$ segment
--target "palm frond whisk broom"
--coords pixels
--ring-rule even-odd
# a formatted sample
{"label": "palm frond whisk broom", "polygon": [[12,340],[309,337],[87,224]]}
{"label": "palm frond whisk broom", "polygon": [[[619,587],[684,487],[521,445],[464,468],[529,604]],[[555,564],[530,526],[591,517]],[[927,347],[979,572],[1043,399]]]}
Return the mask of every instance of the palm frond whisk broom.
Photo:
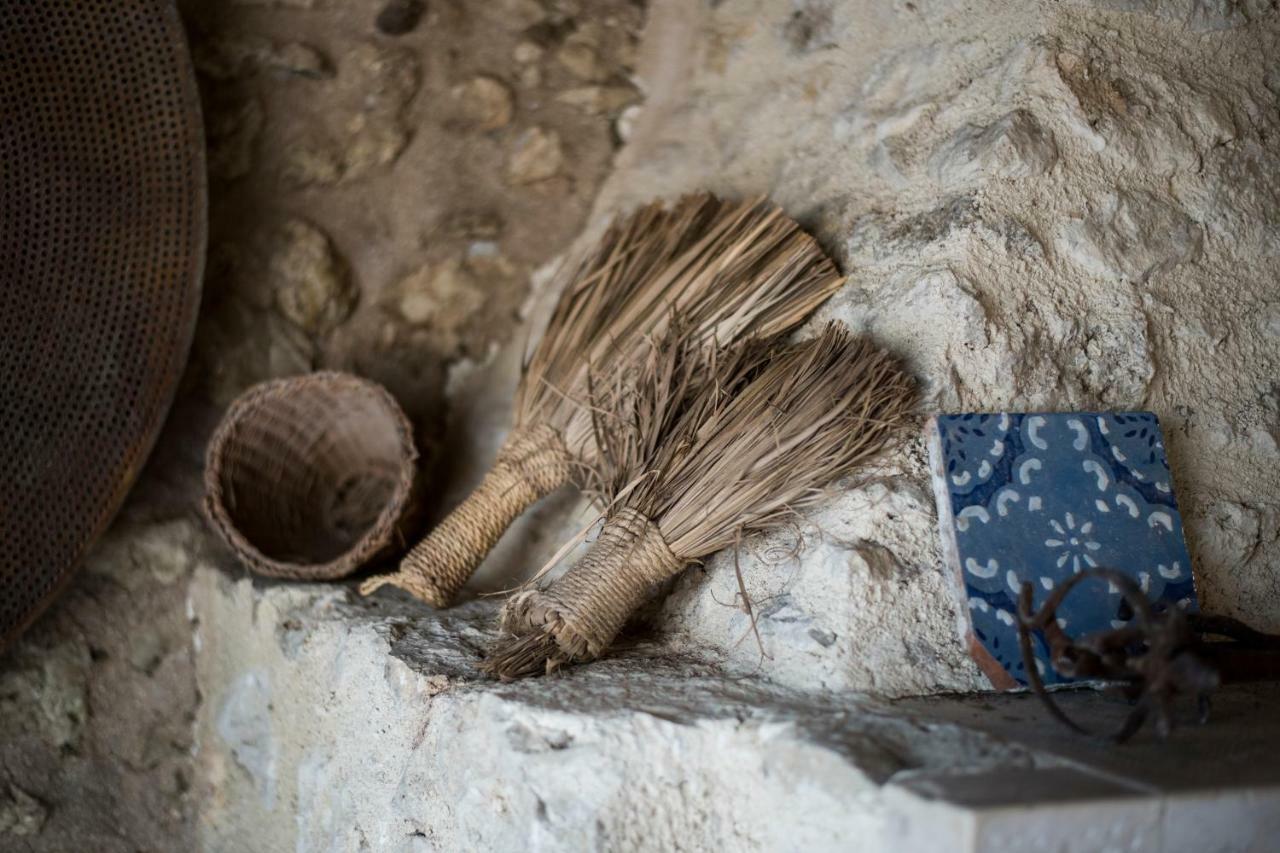
{"label": "palm frond whisk broom", "polygon": [[[488,672],[504,679],[541,674],[567,663],[589,661],[602,655],[633,612],[663,583],[689,564],[737,542],[741,536],[785,524],[794,512],[824,495],[823,487],[864,467],[893,441],[912,416],[916,385],[892,357],[865,338],[854,337],[842,326],[830,323],[818,337],[801,343],[770,347],[753,344],[721,352],[711,378],[692,394],[654,394],[662,382],[638,382],[636,394],[661,401],[656,411],[642,399],[633,405],[645,417],[632,419],[634,439],[603,446],[600,477],[613,491],[612,505],[599,536],[579,562],[546,587],[516,593],[503,608],[503,628],[516,637],[499,643],[483,665]],[[661,432],[655,436],[642,435],[647,428]]]}
{"label": "palm frond whisk broom", "polygon": [[592,415],[585,403],[590,380],[608,383],[648,349],[646,342],[677,318],[690,341],[697,345],[725,344],[747,335],[773,336],[794,328],[839,287],[843,279],[815,241],[774,205],[762,200],[729,203],[706,193],[684,197],[669,207],[654,202],[617,221],[569,273],[544,335],[527,360],[516,395],[513,428],[479,487],[404,558],[396,572],[371,578],[359,588],[366,595],[385,584],[398,586],[435,607],[446,607],[510,524],[534,502],[596,465],[598,450]]}

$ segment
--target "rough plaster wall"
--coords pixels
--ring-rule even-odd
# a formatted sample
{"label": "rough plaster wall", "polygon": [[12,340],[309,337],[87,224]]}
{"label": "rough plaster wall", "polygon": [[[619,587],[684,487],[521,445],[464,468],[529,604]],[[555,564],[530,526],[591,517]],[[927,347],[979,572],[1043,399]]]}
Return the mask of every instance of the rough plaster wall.
{"label": "rough plaster wall", "polygon": [[[1280,246],[1280,73],[1266,57],[1280,56],[1280,15],[1270,3],[728,2],[711,5],[659,1],[653,5],[639,73],[650,85],[644,114],[597,206],[601,212],[701,186],[739,194],[765,191],[813,228],[846,268],[851,283],[819,313],[867,330],[907,358],[928,387],[928,408],[942,410],[1149,408],[1161,417],[1194,555],[1202,606],[1280,631],[1280,452],[1280,293],[1274,269]],[[789,559],[791,534],[756,545],[740,562],[759,615],[764,659],[738,606],[732,557],[721,555],[683,581],[666,606],[660,624],[701,647],[721,648],[735,666],[790,682],[900,693],[981,685],[953,637],[957,614],[942,579],[923,447],[916,441],[889,464],[888,477],[842,496],[810,520],[801,559]]]}
{"label": "rough plaster wall", "polygon": [[[196,565],[206,562],[210,539],[164,477],[148,476],[110,532],[95,549],[71,587],[0,660],[0,850],[18,852],[88,850],[116,853],[175,850],[189,846],[194,812],[191,751],[198,699],[186,588]],[[172,448],[161,446],[159,456],[165,459]]]}

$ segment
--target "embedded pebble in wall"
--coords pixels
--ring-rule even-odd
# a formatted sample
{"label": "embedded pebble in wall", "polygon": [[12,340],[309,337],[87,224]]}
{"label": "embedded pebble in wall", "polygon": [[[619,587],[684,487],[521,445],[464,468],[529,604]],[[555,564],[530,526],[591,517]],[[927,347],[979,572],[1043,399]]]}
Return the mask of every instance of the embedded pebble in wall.
{"label": "embedded pebble in wall", "polygon": [[514,108],[514,99],[510,89],[502,81],[490,76],[480,75],[453,89],[451,93],[466,121],[476,130],[483,132],[499,129],[510,123]]}
{"label": "embedded pebble in wall", "polygon": [[264,73],[278,76],[295,76],[313,79],[321,79],[333,76],[333,69],[327,57],[318,49],[302,42],[278,42],[259,36],[231,36],[201,43],[193,48],[193,60],[198,71],[207,77],[221,81],[247,78]]}
{"label": "embedded pebble in wall", "polygon": [[399,36],[413,31],[417,26],[425,9],[423,0],[389,0],[376,17],[375,24],[378,30],[386,35]]}
{"label": "embedded pebble in wall", "polygon": [[559,134],[554,131],[547,131],[540,127],[532,127],[516,138],[508,160],[507,169],[507,176],[509,183],[517,185],[534,184],[551,178],[559,174],[564,163],[564,155]]}
{"label": "embedded pebble in wall", "polygon": [[392,296],[395,311],[406,324],[427,329],[435,347],[442,352],[453,353],[460,347],[465,326],[484,306],[484,296],[477,279],[457,258],[426,264],[408,275],[393,287]]}
{"label": "embedded pebble in wall", "polygon": [[358,298],[358,292],[351,281],[345,264],[326,235],[317,228],[301,220],[288,220],[279,230],[268,265],[278,308],[284,316],[308,333],[322,335],[331,331],[352,313]]}
{"label": "embedded pebble in wall", "polygon": [[604,113],[614,113],[637,100],[640,96],[638,91],[629,86],[587,86],[565,90],[558,95],[556,100],[574,107],[589,115],[598,115]]}
{"label": "embedded pebble in wall", "polygon": [[525,40],[518,43],[514,49],[512,55],[514,60],[518,63],[523,65],[538,61],[545,53],[544,49],[532,41]]}
{"label": "embedded pebble in wall", "polygon": [[414,134],[405,112],[420,87],[421,67],[416,53],[409,49],[362,42],[339,58],[336,77],[313,88],[307,95],[318,111],[316,126],[310,133],[287,135],[278,153],[282,175],[293,186],[322,186],[365,178],[396,163]]}
{"label": "embedded pebble in wall", "polygon": [[537,25],[547,17],[547,11],[543,5],[536,0],[499,0],[496,4],[503,24],[511,30],[523,30]]}
{"label": "embedded pebble in wall", "polygon": [[30,837],[38,835],[48,816],[48,810],[42,803],[15,784],[10,784],[6,793],[0,790],[0,835],[10,834],[16,837]]}
{"label": "embedded pebble in wall", "polygon": [[614,131],[617,138],[620,142],[625,144],[631,140],[643,109],[641,104],[632,104],[621,111],[614,123]]}
{"label": "embedded pebble in wall", "polygon": [[558,62],[574,76],[585,81],[600,82],[608,78],[608,67],[602,61],[595,47],[581,38],[571,38],[561,47],[556,56]]}

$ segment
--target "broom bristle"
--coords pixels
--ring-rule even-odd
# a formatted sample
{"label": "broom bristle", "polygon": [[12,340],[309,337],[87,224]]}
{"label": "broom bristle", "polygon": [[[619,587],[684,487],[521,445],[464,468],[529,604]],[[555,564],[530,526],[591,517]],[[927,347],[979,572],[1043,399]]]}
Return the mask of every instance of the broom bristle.
{"label": "broom bristle", "polygon": [[671,551],[683,559],[696,559],[731,545],[742,535],[785,523],[796,511],[822,498],[824,486],[858,471],[892,441],[911,418],[916,398],[915,384],[890,354],[833,322],[815,339],[774,349],[757,344],[737,348],[721,358],[713,384],[689,403],[660,441],[647,442],[657,450],[648,461],[603,454],[601,479],[631,489],[619,505],[637,510],[657,523]]}
{"label": "broom bristle", "polygon": [[651,472],[664,444],[677,434],[678,423],[699,417],[697,411],[708,411],[738,392],[740,388],[780,347],[779,341],[751,337],[728,347],[699,347],[685,332],[682,326],[674,325],[660,338],[650,340],[642,358],[637,358],[628,370],[617,373],[611,387],[595,381],[589,390],[599,456],[583,478],[600,505],[610,505],[643,472]]}
{"label": "broom bristle", "polygon": [[705,193],[684,197],[668,209],[655,202],[616,222],[571,271],[545,332],[526,363],[516,398],[516,424],[546,423],[559,430],[570,452],[591,463],[598,453],[588,391],[590,379],[612,385],[633,359],[645,357],[647,340],[664,335],[673,317],[679,317],[686,339],[696,346],[725,345],[750,334],[768,337],[793,329],[840,286],[842,278],[816,241],[774,205],[762,199],[730,203]]}
{"label": "broom bristle", "polygon": [[546,630],[537,630],[530,634],[500,641],[486,656],[480,667],[481,671],[504,682],[517,679],[551,674],[570,661],[567,656],[562,652],[553,636]]}

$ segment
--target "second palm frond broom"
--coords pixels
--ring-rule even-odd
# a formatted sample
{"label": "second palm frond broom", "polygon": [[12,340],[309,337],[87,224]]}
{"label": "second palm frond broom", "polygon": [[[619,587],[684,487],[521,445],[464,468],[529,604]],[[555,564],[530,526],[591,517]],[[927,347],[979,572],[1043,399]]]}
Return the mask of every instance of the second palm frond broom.
{"label": "second palm frond broom", "polygon": [[[648,377],[634,383],[636,399],[619,418],[631,420],[630,438],[603,441],[599,476],[611,501],[603,529],[580,561],[547,586],[516,593],[503,608],[503,628],[516,637],[500,642],[483,664],[487,671],[503,680],[546,673],[567,663],[589,661],[602,656],[632,613],[681,568],[740,541],[741,537],[785,524],[798,511],[824,495],[823,486],[860,471],[891,443],[910,420],[916,394],[915,383],[884,350],[832,323],[817,337],[801,343],[769,346],[751,342],[720,353],[709,380],[685,382],[685,371],[658,361]],[[668,360],[681,360],[680,348],[667,346]]]}
{"label": "second palm frond broom", "polygon": [[796,327],[843,282],[835,267],[814,240],[776,206],[764,200],[729,202],[704,193],[682,198],[669,207],[654,202],[615,222],[564,279],[561,295],[542,338],[526,361],[515,399],[513,428],[480,485],[404,558],[396,572],[368,579],[359,590],[365,595],[388,583],[399,587],[437,608],[447,606],[511,523],[537,500],[593,469],[598,460],[597,427],[586,401],[590,382],[614,383],[675,320],[684,331],[683,339],[694,347],[723,345],[750,335],[773,337]]}

